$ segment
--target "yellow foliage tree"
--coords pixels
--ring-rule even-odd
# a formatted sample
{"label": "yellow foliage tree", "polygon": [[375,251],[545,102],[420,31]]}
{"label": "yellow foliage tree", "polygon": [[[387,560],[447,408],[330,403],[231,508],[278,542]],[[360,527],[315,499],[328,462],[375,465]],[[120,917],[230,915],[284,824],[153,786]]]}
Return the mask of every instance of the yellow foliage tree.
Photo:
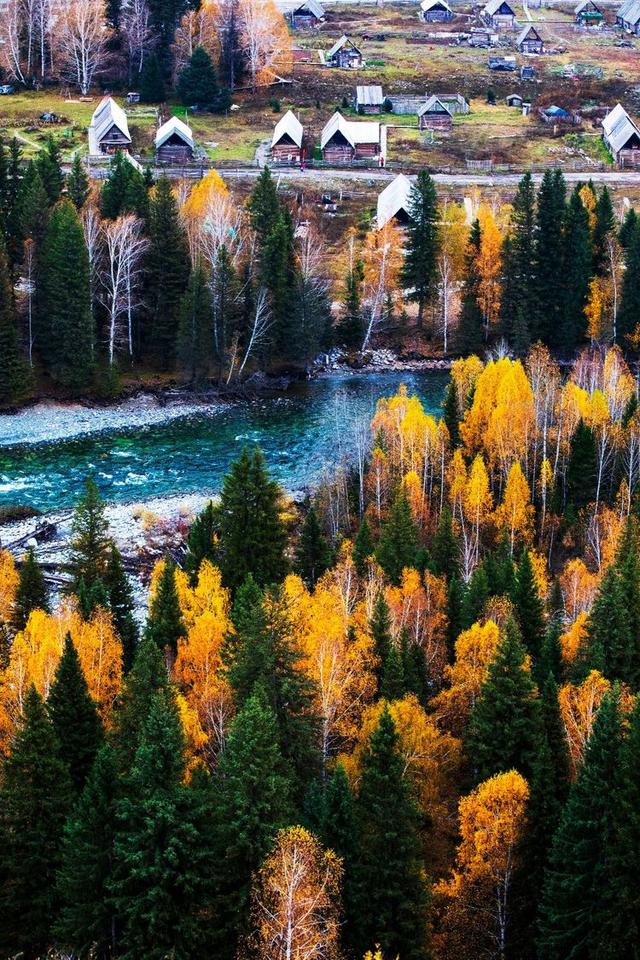
{"label": "yellow foliage tree", "polygon": [[291,41],[284,17],[273,0],[238,0],[237,8],[240,46],[247,62],[254,91],[259,86],[268,85],[290,71],[292,62]]}
{"label": "yellow foliage tree", "polygon": [[449,687],[440,692],[433,702],[433,708],[436,714],[443,717],[448,728],[459,734],[462,732],[474,706],[487,675],[489,665],[495,657],[500,642],[500,633],[498,625],[493,620],[487,620],[484,624],[476,623],[459,635],[455,643],[455,658],[453,663],[444,670]]}
{"label": "yellow foliage tree", "polygon": [[559,702],[573,775],[575,776],[582,760],[587,742],[590,736],[597,712],[602,700],[611,687],[611,682],[594,669],[580,685],[568,684],[562,686],[559,691]]}
{"label": "yellow foliage tree", "polygon": [[531,502],[530,489],[519,462],[514,462],[509,471],[502,501],[497,508],[494,515],[496,524],[499,530],[506,532],[509,539],[512,556],[517,542],[527,545],[531,543],[533,536],[533,527],[534,511]]}
{"label": "yellow foliage tree", "polygon": [[392,631],[396,636],[403,629],[407,631],[409,641],[419,646],[424,653],[426,665],[430,678],[437,687],[440,683],[447,656],[446,641],[448,625],[446,584],[444,578],[437,577],[427,571],[422,579],[418,571],[411,569],[404,569],[402,577],[402,581],[399,587],[388,586],[385,590],[385,597],[389,607],[392,624]]}
{"label": "yellow foliage tree", "polygon": [[491,209],[483,204],[478,211],[478,218],[480,225],[480,247],[476,256],[474,265],[477,272],[478,282],[478,300],[483,316],[486,340],[490,331],[495,325],[499,315],[501,298],[502,236]]}
{"label": "yellow foliage tree", "polygon": [[11,624],[14,618],[14,608],[19,576],[13,557],[8,551],[0,550],[0,640],[7,643]]}

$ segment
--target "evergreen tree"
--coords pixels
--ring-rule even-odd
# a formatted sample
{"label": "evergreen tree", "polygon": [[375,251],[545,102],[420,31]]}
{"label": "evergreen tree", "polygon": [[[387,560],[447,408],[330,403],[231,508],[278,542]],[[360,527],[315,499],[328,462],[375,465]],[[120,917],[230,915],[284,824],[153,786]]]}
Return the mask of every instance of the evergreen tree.
{"label": "evergreen tree", "polygon": [[544,610],[542,601],[539,595],[531,558],[529,551],[525,548],[522,552],[517,568],[515,582],[511,595],[517,620],[526,650],[531,656],[535,665],[540,655],[545,631]]}
{"label": "evergreen tree", "polygon": [[146,219],[148,214],[149,205],[148,200],[148,185],[143,174],[126,159],[120,150],[112,159],[109,174],[102,187],[100,195],[100,211],[103,218],[112,220],[126,213],[134,213],[139,217]]}
{"label": "evergreen tree", "polygon": [[466,254],[466,263],[462,293],[460,317],[457,334],[459,351],[464,355],[479,353],[483,343],[483,318],[479,300],[479,280],[475,265],[475,259],[480,249],[481,239],[481,228],[477,219],[472,223]]}
{"label": "evergreen tree", "polygon": [[581,419],[571,437],[566,477],[566,495],[567,503],[577,510],[585,506],[594,500],[595,496],[596,468],[596,448],[595,439],[592,429]]}
{"label": "evergreen tree", "polygon": [[192,386],[205,383],[210,371],[210,342],[212,307],[212,298],[204,266],[200,260],[195,263],[191,272],[187,286],[180,303],[178,356]]}
{"label": "evergreen tree", "polygon": [[378,726],[373,733],[363,758],[360,788],[356,808],[359,833],[359,845],[354,871],[354,910],[355,940],[359,956],[379,945],[384,956],[400,957],[404,960],[424,960],[428,956],[426,922],[427,889],[421,862],[416,810],[410,795],[408,781],[404,776],[398,738],[392,718],[385,706]]}
{"label": "evergreen tree", "polygon": [[338,328],[338,335],[347,347],[358,347],[362,342],[364,334],[364,327],[362,311],[361,296],[362,283],[364,278],[364,268],[361,260],[356,260],[350,265],[346,275],[342,299],[343,309]]}
{"label": "evergreen tree", "polygon": [[619,338],[622,343],[625,336],[633,332],[640,316],[640,281],[637,272],[640,267],[640,222],[636,222],[633,229],[629,229],[626,239],[624,251],[624,262],[625,268],[622,283],[621,301],[617,319],[617,329]]}
{"label": "evergreen tree", "polygon": [[442,404],[443,418],[448,430],[452,449],[458,448],[460,442],[458,400],[455,382],[451,379],[447,386]]}
{"label": "evergreen tree", "polygon": [[141,737],[142,730],[155,695],[160,692],[169,693],[169,683],[166,664],[161,651],[156,642],[143,637],[137,649],[132,669],[127,675],[113,718],[114,726],[111,738],[120,772],[127,773],[133,762]]}
{"label": "evergreen tree", "polygon": [[489,581],[484,563],[480,564],[473,573],[463,593],[461,605],[461,621],[463,629],[468,629],[482,618],[490,593]]}
{"label": "evergreen tree", "polygon": [[505,281],[512,286],[514,296],[503,298],[501,318],[504,330],[515,350],[521,353],[527,348],[531,339],[537,332],[538,296],[535,268],[535,190],[531,174],[527,172],[520,181],[513,202],[509,237],[508,256],[503,255],[503,269]]}
{"label": "evergreen tree", "polygon": [[169,368],[175,356],[182,298],[189,279],[189,259],[186,235],[180,219],[177,203],[169,179],[162,176],[157,182],[154,195],[149,205],[149,220],[148,224],[149,246],[147,257],[147,295],[149,330],[146,346],[147,352],[159,361],[164,368]]}
{"label": "evergreen tree", "polygon": [[19,402],[26,396],[30,385],[30,379],[27,367],[21,355],[12,285],[10,277],[4,241],[0,234],[0,408]]}
{"label": "evergreen tree", "polygon": [[39,609],[49,613],[49,603],[48,590],[40,567],[35,556],[34,548],[29,547],[21,564],[19,572],[19,581],[16,593],[14,619],[17,630],[24,630],[30,614],[33,610]]}
{"label": "evergreen tree", "polygon": [[82,495],[75,507],[72,525],[72,537],[69,567],[72,578],[71,591],[78,594],[82,586],[90,591],[98,582],[103,583],[110,544],[108,533],[108,522],[105,517],[105,504],[101,497],[93,476],[89,475],[85,481]]}
{"label": "evergreen tree", "polygon": [[[243,336],[248,326],[244,322],[242,304],[252,300],[252,284],[250,275],[241,283],[227,246],[223,244],[219,249],[211,277],[213,333],[213,347],[214,357],[217,362],[217,378],[221,385],[225,379],[225,371],[234,339],[240,344],[244,343]],[[255,307],[252,303],[249,313]],[[249,275],[251,268],[248,264]]]}
{"label": "evergreen tree", "polygon": [[634,208],[630,207],[627,211],[618,232],[618,239],[623,250],[626,250],[629,241],[638,223],[638,218]]}
{"label": "evergreen tree", "polygon": [[311,504],[304,521],[296,549],[296,565],[298,572],[312,590],[318,579],[324,574],[331,564],[331,551],[322,530],[313,504]]}
{"label": "evergreen tree", "polygon": [[39,341],[41,357],[54,380],[74,391],[82,389],[90,380],[93,368],[94,326],[91,304],[89,259],[83,231],[76,209],[70,201],[62,199],[53,209],[47,225],[42,246],[40,294],[41,292],[41,319]]}
{"label": "evergreen tree", "polygon": [[109,744],[103,744],[98,753],[78,803],[65,825],[57,887],[61,907],[55,926],[56,939],[65,947],[79,957],[94,957],[98,960],[107,960],[114,955],[117,921],[111,890],[113,863],[113,848],[116,827],[115,816],[115,804],[118,797],[118,773],[114,751]]}
{"label": "evergreen tree", "polygon": [[128,960],[144,957],[150,960],[163,960],[170,955],[194,960],[206,952],[209,921],[206,908],[211,896],[211,874],[214,862],[211,828],[196,777],[186,786],[184,782],[184,741],[178,710],[172,696],[162,691],[153,695],[132,768],[123,785],[123,795],[116,803],[116,833],[114,847],[114,875],[110,888],[122,926],[119,955]]}
{"label": "evergreen tree", "polygon": [[562,644],[560,639],[563,631],[562,622],[553,619],[548,626],[543,639],[538,663],[534,665],[536,677],[540,682],[551,675],[557,683],[563,678]]}
{"label": "evergreen tree", "polygon": [[235,590],[251,574],[260,587],[281,581],[286,573],[287,565],[285,554],[286,534],[279,512],[280,487],[269,477],[261,451],[257,447],[252,451],[245,447],[224,478],[219,507],[219,544],[218,559],[225,585]]}
{"label": "evergreen tree", "polygon": [[82,158],[78,152],[74,157],[70,171],[67,177],[66,184],[67,194],[78,210],[82,209],[88,197],[90,188],[89,179],[83,165]]}
{"label": "evergreen tree", "polygon": [[219,866],[216,872],[216,956],[233,959],[236,955],[240,934],[244,931],[247,920],[251,879],[268,852],[276,831],[287,825],[291,819],[290,777],[278,745],[277,719],[259,691],[248,699],[232,723],[216,777],[217,794],[216,809],[216,838]]}
{"label": "evergreen tree", "polygon": [[374,644],[374,650],[378,663],[375,671],[379,689],[382,682],[386,663],[392,647],[391,620],[389,608],[383,592],[379,590],[375,600],[369,627]]}
{"label": "evergreen tree", "polygon": [[219,93],[218,83],[215,68],[210,56],[202,47],[196,47],[188,62],[180,73],[177,82],[176,91],[183,104],[187,106],[194,105],[202,105],[207,106],[213,104]]}
{"label": "evergreen tree", "polygon": [[546,960],[591,960],[595,957],[601,931],[602,915],[602,893],[607,874],[607,862],[610,854],[615,800],[614,787],[619,754],[620,724],[618,697],[615,693],[605,697],[598,712],[577,779],[572,787],[551,846],[549,867],[546,873],[540,911],[540,956]]}
{"label": "evergreen tree", "polygon": [[295,254],[294,229],[291,216],[287,208],[282,208],[274,226],[266,237],[262,248],[261,267],[261,274],[263,282],[269,292],[272,321],[271,334],[271,350],[276,358],[296,359],[296,334],[293,322],[295,314]]}
{"label": "evergreen tree", "polygon": [[396,585],[400,583],[403,569],[415,565],[418,542],[418,533],[409,502],[404,492],[400,491],[395,498],[388,517],[382,525],[379,542],[376,552],[376,558],[391,581]]}
{"label": "evergreen tree", "polygon": [[200,514],[197,515],[189,529],[186,544],[186,552],[183,565],[184,570],[189,573],[193,584],[195,584],[200,567],[204,560],[215,562],[215,508],[213,502],[210,500]]}
{"label": "evergreen tree", "polygon": [[424,311],[435,292],[437,276],[437,260],[440,244],[438,224],[439,216],[436,187],[427,170],[421,170],[412,186],[409,197],[409,207],[410,217],[407,227],[407,240],[402,277],[403,286],[410,289],[409,297],[418,304],[418,327],[422,327]]}
{"label": "evergreen tree", "polygon": [[380,696],[389,702],[402,699],[406,692],[406,682],[402,652],[398,643],[392,643],[387,657],[383,665],[382,672],[382,678],[380,688]]}
{"label": "evergreen tree", "polygon": [[343,764],[338,761],[324,791],[320,823],[318,832],[321,840],[326,847],[334,851],[343,860],[342,897],[345,919],[341,933],[341,939],[347,955],[351,955],[353,949],[354,925],[356,917],[354,903],[355,898],[354,881],[354,872],[358,849],[358,833],[355,798],[350,786]]}
{"label": "evergreen tree", "polygon": [[144,62],[139,81],[139,91],[141,101],[145,103],[163,103],[166,98],[166,94],[164,78],[160,60],[156,53],[152,52],[146,56]]}
{"label": "evergreen tree", "polygon": [[67,633],[61,658],[57,667],[46,705],[59,746],[59,754],[68,769],[72,784],[77,792],[81,792],[102,741],[103,731],[96,705],[91,697],[78,655],[69,633]]}
{"label": "evergreen tree", "polygon": [[[584,338],[586,330],[586,321],[584,310],[587,300],[590,280],[592,272],[592,255],[589,216],[580,196],[580,185],[577,185],[570,197],[566,212],[564,228],[564,246],[562,262],[562,271],[563,291],[561,323],[558,345],[566,351],[572,351]],[[547,290],[547,303],[550,294]]]}
{"label": "evergreen tree", "polygon": [[371,529],[365,514],[360,526],[354,542],[353,557],[356,568],[361,576],[364,572],[367,559],[375,556],[375,543]]}
{"label": "evergreen tree", "polygon": [[433,572],[437,575],[446,577],[448,581],[460,575],[460,546],[454,531],[452,514],[449,507],[444,507],[440,515],[436,532],[431,547],[431,551],[433,563]]}
{"label": "evergreen tree", "polygon": [[606,273],[606,263],[608,256],[608,240],[614,234],[616,223],[611,195],[606,185],[604,185],[597,200],[595,210],[595,221],[592,238],[593,250],[593,268],[595,273],[600,274]]}
{"label": "evergreen tree", "polygon": [[174,38],[175,31],[181,17],[190,6],[187,0],[148,0],[148,6],[151,17],[151,23],[160,41],[160,50],[162,54],[166,54]]}
{"label": "evergreen tree", "polygon": [[25,697],[23,713],[8,755],[4,761],[0,786],[0,951],[5,958],[19,954],[27,960],[36,960],[47,953],[52,943],[51,929],[58,910],[55,882],[60,860],[60,851],[63,826],[71,805],[72,791],[66,766],[60,757],[59,745],[41,697],[32,686]]}
{"label": "evergreen tree", "polygon": [[584,679],[592,669],[598,670],[610,679],[633,683],[637,676],[638,664],[634,662],[631,629],[628,612],[625,605],[625,597],[620,577],[613,565],[606,570],[599,587],[588,619],[586,635],[578,650],[573,667],[574,680],[578,681]]}
{"label": "evergreen tree", "polygon": [[155,595],[153,596],[145,629],[145,639],[153,641],[160,650],[168,649],[175,658],[177,654],[179,639],[186,637],[186,629],[182,617],[175,579],[175,565],[170,557],[166,557]]}
{"label": "evergreen tree", "polygon": [[615,560],[615,566],[618,576],[622,602],[624,606],[630,635],[629,647],[625,659],[626,663],[625,678],[634,691],[640,689],[640,565],[638,528],[636,519],[630,515],[620,540]]}
{"label": "evergreen tree", "polygon": [[544,343],[554,346],[558,346],[561,320],[561,312],[564,302],[564,288],[565,278],[560,266],[564,250],[563,235],[566,207],[566,185],[562,171],[557,168],[552,171],[546,171],[543,176],[537,199],[536,224],[535,273],[537,278],[538,290],[538,302],[546,306],[540,311],[538,333]]}
{"label": "evergreen tree", "polygon": [[44,149],[39,152],[35,161],[47,195],[49,205],[53,206],[61,197],[64,180],[61,167],[61,159],[59,146],[52,136],[49,136]]}
{"label": "evergreen tree", "polygon": [[49,214],[49,206],[48,197],[39,172],[34,162],[30,161],[22,173],[18,170],[17,180],[15,182],[15,195],[11,200],[6,219],[7,245],[7,254],[11,271],[15,275],[16,269],[22,262],[24,254],[24,242],[29,238],[33,240],[36,251],[39,251],[44,237]]}
{"label": "evergreen tree", "polygon": [[274,229],[281,213],[281,204],[277,194],[276,186],[268,167],[265,167],[257,179],[248,204],[252,228],[257,234],[259,244],[262,249],[267,239]]}
{"label": "evergreen tree", "polygon": [[466,752],[474,768],[478,782],[516,768],[525,778],[529,777],[539,733],[539,705],[536,688],[526,664],[526,653],[519,630],[514,621],[510,620],[501,639],[495,658],[491,663],[479,697],[473,708],[466,737]]}
{"label": "evergreen tree", "polygon": [[103,581],[107,599],[107,604],[112,616],[113,623],[122,645],[122,655],[123,669],[126,674],[133,665],[138,638],[138,628],[134,615],[134,602],[131,584],[124,568],[121,555],[115,544],[111,542],[108,549],[103,577]]}

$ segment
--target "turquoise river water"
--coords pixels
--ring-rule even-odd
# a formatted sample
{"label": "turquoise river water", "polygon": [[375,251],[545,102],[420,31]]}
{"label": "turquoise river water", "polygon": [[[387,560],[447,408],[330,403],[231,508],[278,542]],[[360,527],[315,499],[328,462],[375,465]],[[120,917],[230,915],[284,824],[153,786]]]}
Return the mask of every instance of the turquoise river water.
{"label": "turquoise river water", "polygon": [[352,448],[350,427],[354,421],[372,415],[377,399],[394,393],[401,382],[420,397],[429,412],[439,411],[448,373],[439,371],[423,373],[387,373],[352,376],[333,376],[297,385],[279,397],[225,406],[213,413],[197,414],[150,427],[93,433],[76,439],[0,447],[0,505],[24,504],[46,511],[61,509],[75,502],[87,473],[93,473],[105,499],[113,503],[196,492],[215,493],[229,464],[246,444],[260,444],[272,473],[287,489],[294,491],[314,484],[326,468],[348,458]]}

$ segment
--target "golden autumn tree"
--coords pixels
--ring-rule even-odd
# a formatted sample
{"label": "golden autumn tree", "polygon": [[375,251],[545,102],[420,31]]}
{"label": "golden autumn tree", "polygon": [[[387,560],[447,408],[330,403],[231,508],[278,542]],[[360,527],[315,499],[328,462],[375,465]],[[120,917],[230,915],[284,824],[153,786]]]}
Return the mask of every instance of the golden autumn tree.
{"label": "golden autumn tree", "polygon": [[582,760],[587,743],[590,736],[598,709],[604,697],[611,688],[611,683],[597,671],[593,669],[581,684],[564,684],[559,691],[560,710],[569,752],[572,773],[574,778]]}
{"label": "golden autumn tree", "polygon": [[221,14],[220,5],[216,0],[204,0],[197,9],[188,10],[182,17],[176,30],[172,47],[173,59],[174,78],[177,78],[189,61],[196,49],[201,48],[205,50],[214,62],[218,62],[220,55],[220,38],[219,30]]}
{"label": "golden autumn tree", "polygon": [[595,277],[590,281],[588,298],[584,308],[585,316],[587,320],[587,334],[591,342],[592,346],[597,343],[609,339],[612,333],[612,305],[613,295],[610,281],[602,277]]}
{"label": "golden autumn tree", "polygon": [[464,271],[466,263],[465,255],[469,234],[469,228],[464,208],[461,204],[446,202],[442,205],[439,226],[440,249],[437,260],[439,278],[440,322],[442,333],[443,350],[446,355],[449,348],[451,326],[454,313],[454,303]]}
{"label": "golden autumn tree", "polygon": [[423,651],[426,666],[430,679],[436,687],[440,685],[447,655],[446,650],[446,641],[448,625],[446,584],[444,579],[426,571],[423,577],[415,569],[404,569],[399,587],[387,586],[384,591],[390,614],[393,634],[397,635],[404,630],[410,643],[414,643]]}
{"label": "golden autumn tree", "polygon": [[464,492],[464,515],[470,526],[471,534],[470,538],[471,566],[474,567],[478,564],[481,532],[487,521],[493,507],[493,501],[490,489],[489,479],[483,458],[479,453],[472,462]]}
{"label": "golden autumn tree", "polygon": [[510,468],[502,500],[495,512],[494,517],[497,528],[506,533],[509,539],[511,555],[513,555],[516,544],[521,543],[528,546],[531,542],[533,537],[533,527],[534,511],[531,502],[530,488],[519,463],[515,462]]}
{"label": "golden autumn tree", "polygon": [[341,919],[340,888],[342,873],[342,861],[330,850],[324,850],[317,839],[302,827],[296,826],[278,832],[272,851],[257,874],[253,884],[250,944],[254,955],[259,960],[340,960],[339,942]]}
{"label": "golden autumn tree", "polygon": [[512,910],[512,896],[518,846],[524,834],[529,790],[526,780],[515,770],[494,776],[481,784],[469,795],[462,798],[459,805],[460,840],[452,879],[439,884],[437,890],[444,900],[442,943],[449,957],[505,956],[507,929]]}
{"label": "golden autumn tree", "polygon": [[14,618],[14,607],[19,579],[19,575],[13,558],[8,551],[0,550],[0,649],[4,644],[8,644],[8,635],[10,626]]}
{"label": "golden autumn tree", "polygon": [[242,235],[242,215],[241,208],[230,195],[228,188],[217,171],[212,169],[191,188],[181,208],[181,216],[186,226],[191,253],[193,259],[200,255],[211,270],[215,267],[221,247],[224,245],[233,259],[240,250]]}
{"label": "golden autumn tree", "polygon": [[474,265],[478,278],[478,301],[483,316],[485,335],[485,340],[489,338],[489,333],[496,323],[499,315],[501,299],[501,289],[502,249],[503,238],[492,211],[488,206],[482,205],[477,213],[481,232],[479,249],[475,258]]}
{"label": "golden autumn tree", "polygon": [[432,704],[436,716],[442,717],[447,727],[459,735],[464,729],[487,676],[489,666],[495,657],[500,641],[499,625],[490,619],[483,624],[475,623],[468,630],[461,632],[455,643],[455,658],[453,663],[445,668],[445,678],[449,685],[437,695]]}
{"label": "golden autumn tree", "polygon": [[238,0],[238,14],[239,44],[250,78],[253,91],[259,86],[268,85],[290,71],[292,60],[290,35],[283,15],[279,10],[274,0]]}

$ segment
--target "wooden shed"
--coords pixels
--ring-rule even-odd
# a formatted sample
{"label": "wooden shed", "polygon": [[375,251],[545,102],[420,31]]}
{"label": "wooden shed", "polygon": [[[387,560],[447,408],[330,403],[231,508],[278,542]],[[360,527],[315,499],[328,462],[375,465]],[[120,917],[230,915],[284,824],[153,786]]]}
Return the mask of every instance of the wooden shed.
{"label": "wooden shed", "polygon": [[518,37],[516,42],[516,46],[519,52],[526,54],[544,54],[544,41],[540,34],[532,24],[528,24],[521,32]]}
{"label": "wooden shed", "polygon": [[453,19],[453,11],[447,0],[421,0],[419,17],[426,22],[448,22]]}
{"label": "wooden shed", "polygon": [[176,164],[184,163],[193,159],[194,151],[194,142],[191,128],[178,117],[172,116],[158,129],[155,139],[156,160],[161,163]]}
{"label": "wooden shed", "polygon": [[597,27],[603,22],[604,16],[600,9],[593,0],[582,0],[575,8],[574,13],[576,23],[586,27]]}
{"label": "wooden shed", "polygon": [[358,113],[366,115],[373,115],[382,113],[384,101],[382,86],[376,85],[364,86],[366,85],[358,85],[356,89],[356,108]]}
{"label": "wooden shed", "polygon": [[271,146],[271,155],[274,162],[282,164],[298,164],[302,161],[303,128],[301,123],[290,109],[277,123],[274,130]]}
{"label": "wooden shed", "polygon": [[326,54],[325,62],[328,66],[344,69],[361,69],[364,65],[364,60],[361,52],[347,36],[343,35]]}
{"label": "wooden shed", "polygon": [[378,122],[368,121],[349,121],[336,111],[323,129],[320,143],[323,161],[336,165],[348,165],[355,161],[364,160],[384,164],[386,157],[386,127]]}
{"label": "wooden shed", "polygon": [[523,98],[521,95],[514,93],[508,95],[505,99],[506,105],[513,108],[521,109],[523,105]]}
{"label": "wooden shed", "polygon": [[496,30],[505,29],[514,29],[516,25],[516,16],[514,10],[506,0],[490,0],[483,9],[482,16],[485,22]]}
{"label": "wooden shed", "polygon": [[602,120],[603,136],[604,141],[619,166],[640,166],[640,129],[619,102]]}
{"label": "wooden shed", "polygon": [[637,36],[640,35],[640,0],[624,0],[621,6],[616,13],[616,24],[627,32]]}
{"label": "wooden shed", "polygon": [[95,156],[101,154],[112,155],[119,151],[128,152],[131,148],[132,142],[125,113],[119,105],[110,97],[104,97],[93,114],[88,130],[90,155]]}
{"label": "wooden shed", "polygon": [[325,17],[325,11],[319,0],[307,0],[296,5],[288,14],[289,20],[293,29],[298,30],[308,30],[318,28]]}
{"label": "wooden shed", "polygon": [[420,109],[418,114],[419,130],[450,130],[453,123],[452,115],[448,108],[437,96],[432,95]]}

